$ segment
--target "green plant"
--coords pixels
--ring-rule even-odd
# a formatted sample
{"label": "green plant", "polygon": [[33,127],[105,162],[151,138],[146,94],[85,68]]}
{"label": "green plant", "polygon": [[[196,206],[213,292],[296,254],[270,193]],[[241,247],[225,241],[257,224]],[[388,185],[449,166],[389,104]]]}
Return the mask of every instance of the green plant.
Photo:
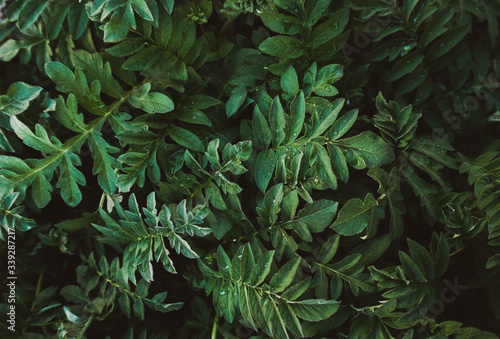
{"label": "green plant", "polygon": [[341,1],[319,0],[232,1],[116,0],[72,1],[2,0],[0,33],[0,224],[2,255],[8,265],[2,272],[3,313],[8,319],[0,324],[3,338],[423,338],[497,338],[500,331],[500,201],[499,82],[498,1],[464,0],[460,2],[404,0]]}

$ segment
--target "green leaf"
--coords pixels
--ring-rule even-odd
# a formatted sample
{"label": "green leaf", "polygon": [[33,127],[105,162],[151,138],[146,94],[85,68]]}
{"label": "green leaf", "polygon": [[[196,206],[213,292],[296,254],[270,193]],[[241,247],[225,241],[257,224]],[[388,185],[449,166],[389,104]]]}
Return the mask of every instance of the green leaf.
{"label": "green leaf", "polygon": [[441,9],[435,14],[431,20],[427,25],[421,37],[421,42],[423,46],[428,46],[430,42],[447,31],[447,28],[443,27],[453,16],[453,11],[450,6],[448,6]]}
{"label": "green leaf", "polygon": [[221,272],[223,276],[227,279],[231,279],[230,273],[231,271],[232,266],[230,258],[228,256],[224,250],[220,245],[217,250],[217,261],[219,272]]}
{"label": "green leaf", "polygon": [[382,256],[389,247],[391,243],[391,239],[390,235],[386,234],[370,240],[360,245],[355,247],[349,254],[353,254],[357,253],[363,255],[360,259],[357,264],[360,265],[365,266],[369,265],[374,262]]}
{"label": "green leaf", "polygon": [[377,205],[377,203],[372,194],[368,193],[363,201],[357,198],[350,199],[340,210],[337,220],[330,227],[341,235],[348,236],[359,234],[367,227],[370,217],[371,210]]}
{"label": "green leaf", "polygon": [[11,116],[10,121],[12,128],[18,137],[22,140],[24,144],[37,150],[43,152],[50,154],[55,154],[61,152],[62,148],[60,143],[54,143],[50,138],[46,130],[39,124],[35,125],[35,133],[32,132],[31,129],[22,122],[15,116]]}
{"label": "green leaf", "polygon": [[89,136],[88,141],[90,149],[94,158],[93,173],[98,175],[98,183],[105,192],[109,194],[113,194],[116,188],[116,175],[114,170],[121,167],[120,162],[109,154],[116,153],[118,149],[110,145],[104,140],[100,131],[93,129]]}
{"label": "green leaf", "polygon": [[268,123],[264,116],[261,112],[257,104],[254,109],[253,117],[252,122],[253,135],[256,142],[261,148],[266,149],[268,148],[271,142],[271,131]]}
{"label": "green leaf", "polygon": [[297,58],[303,55],[304,51],[304,47],[302,42],[294,38],[282,35],[268,38],[260,44],[259,49],[265,53],[285,59]]}
{"label": "green leaf", "polygon": [[148,21],[153,21],[153,15],[146,2],[147,1],[141,0],[129,0],[129,3],[131,3],[132,7],[137,14],[138,14],[144,19]]}
{"label": "green leaf", "polygon": [[400,175],[396,167],[394,167],[390,174],[377,167],[368,170],[368,175],[377,181],[380,185],[377,193],[384,194],[387,196],[390,213],[390,222],[389,226],[392,239],[400,238],[403,232],[403,221],[402,217],[406,212],[406,206],[402,203],[403,197],[399,191],[400,187]]}
{"label": "green leaf", "polygon": [[412,188],[416,196],[419,196],[421,200],[421,205],[425,207],[431,219],[431,220],[435,220],[437,216],[437,204],[436,197],[437,191],[436,187],[428,183],[424,180],[420,178],[417,174],[408,170],[404,170],[403,174],[407,182]]}
{"label": "green leaf", "polygon": [[275,251],[271,250],[266,252],[259,260],[253,268],[251,274],[250,281],[251,285],[257,286],[264,282],[271,269],[271,265]]}
{"label": "green leaf", "polygon": [[146,45],[143,39],[139,38],[131,38],[123,41],[111,47],[106,49],[106,52],[114,56],[118,57],[122,57],[131,55],[136,53],[143,49]]}
{"label": "green leaf", "polygon": [[443,234],[439,235],[439,237],[435,234],[433,234],[433,243],[435,243],[435,247],[432,252],[433,259],[434,263],[434,274],[436,278],[440,277],[445,273],[449,263],[450,255],[450,248],[445,235]]}
{"label": "green leaf", "polygon": [[312,49],[316,49],[322,45],[330,41],[339,35],[343,31],[347,24],[349,20],[349,8],[342,8],[334,13],[329,19],[313,28],[310,40],[310,45]]}
{"label": "green leaf", "polygon": [[324,265],[328,263],[335,255],[337,251],[339,243],[340,238],[340,234],[335,234],[329,238],[322,246],[319,253],[317,258],[320,263]]}
{"label": "green leaf", "polygon": [[303,129],[306,112],[306,102],[304,94],[301,89],[298,94],[291,103],[290,112],[291,117],[290,118],[291,122],[290,127],[291,129],[289,133],[289,138],[288,143],[292,143],[299,135]]}
{"label": "green leaf", "polygon": [[309,140],[320,135],[329,128],[330,128],[336,119],[346,100],[342,98],[343,99],[337,99],[330,105],[324,107],[321,111],[319,117],[315,121],[312,129],[310,133],[308,138]]}
{"label": "green leaf", "polygon": [[278,156],[271,148],[265,151],[258,154],[255,161],[254,175],[254,179],[257,186],[262,193],[266,193],[265,192],[273,175],[275,169]]}
{"label": "green leaf", "polygon": [[470,29],[470,25],[466,24],[451,30],[442,35],[431,47],[427,53],[428,61],[434,60],[446,53],[454,47],[469,33]]}
{"label": "green leaf", "polygon": [[82,133],[88,129],[88,126],[84,122],[84,118],[82,113],[78,113],[78,108],[77,101],[74,95],[70,94],[67,99],[66,104],[61,96],[56,99],[56,109],[54,115],[59,122],[67,128],[78,133]]}
{"label": "green leaf", "polygon": [[250,281],[252,274],[253,269],[255,266],[255,259],[250,243],[245,243],[243,251],[241,261],[240,271],[241,281],[245,283],[250,283]]}
{"label": "green leaf", "polygon": [[183,128],[173,125],[169,125],[167,130],[169,135],[174,141],[183,146],[189,149],[200,152],[204,152],[205,148],[200,140],[197,135]]}
{"label": "green leaf", "polygon": [[338,309],[341,303],[335,300],[334,300],[308,299],[310,300],[293,301],[288,304],[293,313],[298,316],[298,317],[307,321],[320,321],[328,318],[332,316]]}
{"label": "green leaf", "polygon": [[423,246],[412,240],[408,238],[407,240],[408,244],[409,251],[412,258],[419,267],[419,268],[426,278],[430,280],[434,279],[434,263],[430,254]]}
{"label": "green leaf", "polygon": [[247,97],[247,90],[243,87],[238,87],[233,90],[231,95],[228,100],[225,107],[227,116],[230,117],[237,113],[237,111],[238,111],[245,101]]}
{"label": "green leaf", "polygon": [[173,0],[160,0],[161,4],[162,4],[169,14],[172,14],[173,9],[175,1]]}
{"label": "green leaf", "polygon": [[418,0],[405,0],[403,6],[403,16],[406,21],[408,21],[413,10],[417,4],[418,2]]}
{"label": "green leaf", "polygon": [[366,131],[356,136],[335,141],[336,145],[343,149],[346,158],[350,165],[357,169],[368,168],[385,165],[391,162],[395,159],[395,156],[392,148],[377,135],[370,131]]}
{"label": "green leaf", "polygon": [[21,30],[25,30],[35,22],[43,11],[49,2],[48,0],[39,1],[37,0],[27,0],[21,10],[19,14],[18,25]]}
{"label": "green leaf", "polygon": [[98,80],[102,87],[103,92],[117,99],[121,98],[125,93],[117,80],[113,78],[111,67],[108,62],[104,63],[101,57],[98,53],[91,54],[83,50],[77,50],[72,53],[71,58],[72,61],[75,66],[80,68],[84,73],[88,81],[91,82]]}
{"label": "green leaf", "polygon": [[317,161],[316,159],[317,172],[322,182],[329,188],[333,189],[337,189],[337,180],[332,168],[332,165],[330,160],[329,155],[325,148],[319,144],[315,144],[316,153]]}
{"label": "green leaf", "polygon": [[150,92],[151,86],[149,82],[136,89],[134,89],[128,99],[130,104],[135,107],[143,110],[148,113],[164,113],[172,111],[174,108],[174,104],[172,100],[166,95],[162,93],[156,92]]}
{"label": "green leaf", "polygon": [[282,292],[290,285],[296,273],[302,258],[294,258],[285,264],[272,278],[270,282],[270,288],[273,293],[277,293]]}
{"label": "green leaf", "polygon": [[65,65],[59,62],[49,62],[45,64],[45,70],[47,74],[57,85],[57,90],[68,94],[73,93],[80,105],[81,105],[90,112],[97,115],[103,115],[106,111],[104,102],[99,98],[100,90],[100,83],[96,80],[90,88],[87,84],[86,77],[82,70],[76,68],[74,73]]}
{"label": "green leaf", "polygon": [[399,79],[405,75],[410,73],[418,67],[421,63],[425,56],[418,51],[410,53],[402,58],[395,64],[393,68],[389,70],[387,74],[386,81],[391,82]]}
{"label": "green leaf", "polygon": [[316,80],[312,87],[312,91],[319,96],[323,96],[327,97],[337,95],[338,91],[335,87],[331,86],[340,79],[343,75],[343,65],[333,64],[322,67],[318,72],[316,76]]}
{"label": "green leaf", "polygon": [[[7,231],[12,230],[23,231],[27,231],[37,226],[36,222],[32,219],[26,217],[22,215],[24,211],[24,206],[19,206],[15,207],[15,203],[20,194],[18,193],[11,193],[13,194],[0,195],[0,225]],[[3,233],[4,232],[0,232],[0,239],[5,241],[5,237]],[[0,164],[2,162],[0,158]]]}
{"label": "green leaf", "polygon": [[409,278],[418,282],[425,282],[427,281],[424,275],[418,266],[412,258],[405,253],[401,251],[399,251],[399,257],[401,261],[404,272],[409,276]]}
{"label": "green leaf", "polygon": [[319,1],[307,3],[304,5],[306,6],[307,18],[306,24],[309,28],[310,27],[316,23],[323,15],[326,10],[330,6],[331,0],[319,0]]}
{"label": "green leaf", "polygon": [[0,96],[0,112],[9,115],[15,115],[19,114],[23,112],[28,108],[30,101],[31,101],[38,97],[43,88],[37,86],[33,86],[26,84],[22,82],[16,82],[11,84],[5,95]]}
{"label": "green leaf", "polygon": [[59,166],[60,172],[56,187],[61,189],[61,197],[68,206],[74,207],[80,203],[82,199],[82,194],[78,186],[86,186],[86,181],[84,175],[75,166],[82,165],[79,156],[73,153],[65,153]]}
{"label": "green leaf", "polygon": [[302,25],[301,21],[291,16],[278,13],[274,12],[264,12],[259,16],[262,21],[268,28],[277,33],[291,35],[299,33],[302,31]]}
{"label": "green leaf", "polygon": [[353,126],[357,119],[358,115],[358,111],[359,110],[355,109],[348,112],[338,119],[335,122],[332,127],[327,133],[327,135],[332,141],[336,140],[340,138]]}
{"label": "green leaf", "polygon": [[74,39],[78,39],[82,36],[86,29],[89,21],[89,18],[85,9],[85,5],[82,3],[72,3],[69,8],[68,17],[67,15],[68,20],[68,24],[71,34]]}
{"label": "green leaf", "polygon": [[24,44],[23,43],[13,39],[9,39],[3,43],[0,47],[0,60],[3,61],[9,61],[13,59],[19,52],[24,46]]}
{"label": "green leaf", "polygon": [[113,12],[110,19],[103,27],[104,33],[104,41],[109,42],[118,42],[122,40],[128,33],[130,27],[135,27],[136,25],[133,12],[131,6],[122,6]]}
{"label": "green leaf", "polygon": [[309,230],[314,233],[318,233],[322,231],[329,226],[330,226],[336,214],[338,206],[338,202],[333,201],[324,199],[320,199],[306,205],[303,209],[299,211],[297,218],[295,218],[286,223],[290,224],[294,227],[301,225]]}
{"label": "green leaf", "polygon": [[297,74],[293,66],[289,66],[285,72],[283,74],[281,78],[281,88],[287,93],[293,96],[299,91],[299,84]]}
{"label": "green leaf", "polygon": [[270,127],[272,138],[272,142],[275,147],[277,147],[281,145],[285,138],[285,116],[283,108],[280,101],[279,97],[275,97],[272,105],[269,119],[270,123]]}

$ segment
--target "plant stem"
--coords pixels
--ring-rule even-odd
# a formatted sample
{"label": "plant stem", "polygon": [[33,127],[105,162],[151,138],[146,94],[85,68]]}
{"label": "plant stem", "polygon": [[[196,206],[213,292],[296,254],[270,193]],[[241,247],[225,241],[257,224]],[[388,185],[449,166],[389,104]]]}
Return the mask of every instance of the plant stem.
{"label": "plant stem", "polygon": [[94,318],[94,314],[92,314],[89,318],[85,324],[85,325],[80,332],[77,338],[75,339],[81,339],[85,333],[86,331],[89,327]]}
{"label": "plant stem", "polygon": [[213,325],[211,339],[216,339],[217,335],[217,324],[219,317],[216,313],[216,316],[215,316]]}
{"label": "plant stem", "polygon": [[23,335],[29,326],[29,323],[31,319],[35,309],[37,305],[37,298],[40,293],[44,274],[46,267],[46,263],[44,263],[41,270],[40,274],[38,278],[35,294],[30,310],[30,313],[26,320],[26,324],[22,331]]}

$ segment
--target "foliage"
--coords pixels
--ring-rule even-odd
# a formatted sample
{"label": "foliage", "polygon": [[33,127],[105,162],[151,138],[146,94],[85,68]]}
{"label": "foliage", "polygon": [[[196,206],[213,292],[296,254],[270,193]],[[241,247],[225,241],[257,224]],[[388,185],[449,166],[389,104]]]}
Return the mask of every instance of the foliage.
{"label": "foliage", "polygon": [[[500,64],[498,23],[500,11],[499,1],[348,0],[228,0],[222,1],[126,0],[44,1],[31,0],[0,1],[0,237],[3,258],[12,247],[7,234],[15,233],[15,271],[2,270],[2,315],[15,306],[15,326],[2,320],[0,330],[3,338],[496,338],[500,332],[500,149],[497,124],[500,119]],[[16,275],[15,303],[11,302],[7,282]]]}

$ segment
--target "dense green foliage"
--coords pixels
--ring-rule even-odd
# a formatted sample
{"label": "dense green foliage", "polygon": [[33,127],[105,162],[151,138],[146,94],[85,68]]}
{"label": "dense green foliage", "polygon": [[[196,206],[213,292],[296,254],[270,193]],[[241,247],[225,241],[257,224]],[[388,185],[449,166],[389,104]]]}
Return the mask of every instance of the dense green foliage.
{"label": "dense green foliage", "polygon": [[[4,319],[0,324],[1,338],[406,338],[497,338],[500,333],[500,69],[499,34],[500,4],[499,0],[338,0],[230,0],[222,1],[136,0],[1,0],[0,47],[0,212],[2,316],[15,304],[15,333]],[[8,231],[15,232],[15,273],[7,271]],[[15,302],[8,301],[10,276],[16,275]]]}

